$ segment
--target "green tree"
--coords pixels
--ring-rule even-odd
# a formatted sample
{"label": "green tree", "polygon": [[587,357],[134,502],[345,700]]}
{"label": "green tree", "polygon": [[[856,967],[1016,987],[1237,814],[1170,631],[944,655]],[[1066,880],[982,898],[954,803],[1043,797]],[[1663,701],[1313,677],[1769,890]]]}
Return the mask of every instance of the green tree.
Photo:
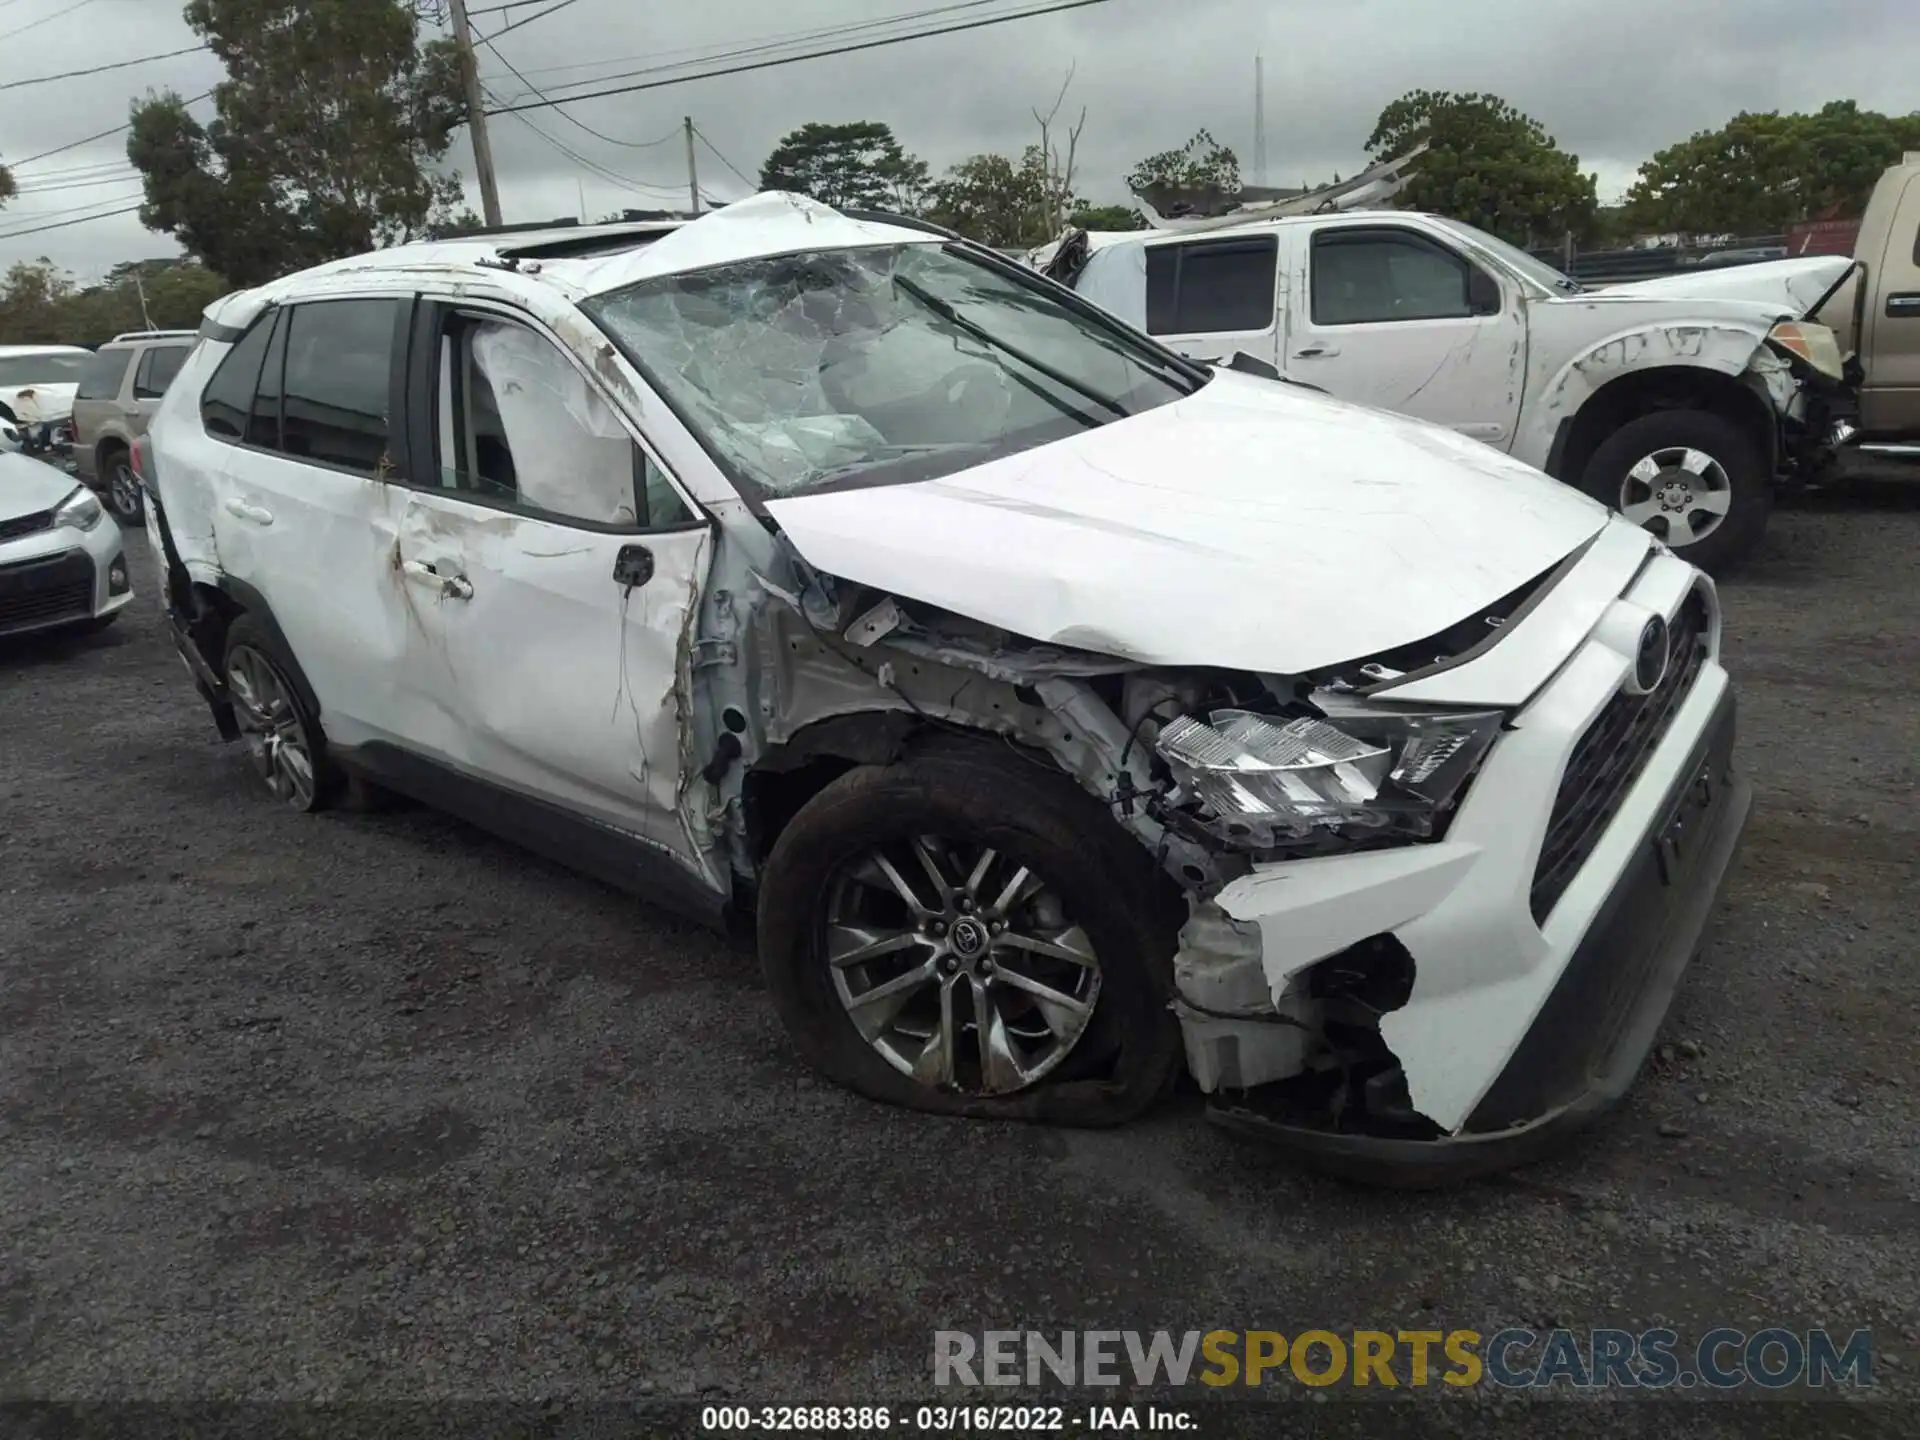
{"label": "green tree", "polygon": [[1697,234],[1776,234],[1797,221],[1829,214],[1859,215],[1881,173],[1908,149],[1920,148],[1920,112],[1898,117],[1859,109],[1854,101],[1833,101],[1814,113],[1741,112],[1718,130],[1701,132],[1657,153],[1643,165],[1628,197],[1628,213],[1639,229]]}
{"label": "green tree", "polygon": [[11,344],[48,344],[71,343],[72,337],[67,328],[71,304],[77,288],[71,276],[45,256],[33,261],[14,262],[0,281],[0,331]]}
{"label": "green tree", "polygon": [[188,252],[241,286],[419,234],[460,195],[459,179],[436,171],[466,113],[451,41],[420,42],[418,15],[401,0],[187,0],[184,19],[226,66],[228,77],[214,92],[216,117],[203,127],[173,92],[134,104],[126,153],[144,181],[143,224],[173,235]]}
{"label": "green tree", "polygon": [[1082,201],[1069,213],[1067,224],[1087,231],[1129,231],[1147,228],[1147,221],[1134,207],[1119,205],[1093,205]]}
{"label": "green tree", "polygon": [[905,152],[888,125],[870,120],[842,124],[808,123],[784,136],[762,164],[760,188],[798,193],[838,208],[916,210],[931,180],[925,163]]}
{"label": "green tree", "polygon": [[1541,124],[1495,95],[1422,90],[1410,92],[1386,106],[1364,148],[1377,161],[1401,156],[1424,139],[1430,148],[1419,160],[1401,200],[1410,208],[1430,211],[1468,222],[1518,245],[1557,244],[1570,232],[1580,241],[1590,236],[1598,206],[1594,176],[1581,171],[1577,157],[1562,150]]}
{"label": "green tree", "polygon": [[98,344],[119,333],[150,328],[197,329],[204,309],[232,288],[221,278],[191,260],[168,258],[122,263],[97,284],[80,288],[69,274],[45,258],[14,264],[0,281],[0,332],[16,343]]}
{"label": "green tree", "polygon": [[1152,154],[1138,162],[1127,176],[1128,189],[1160,213],[1169,215],[1189,206],[1205,210],[1219,207],[1239,194],[1242,184],[1237,157],[1233,150],[1216,142],[1207,130],[1201,129],[1182,147]]}
{"label": "green tree", "polygon": [[1028,146],[1018,164],[1004,155],[988,153],[973,156],[950,169],[946,177],[930,185],[926,217],[961,233],[978,242],[998,248],[1032,248],[1054,239],[1048,220],[1050,209],[1049,169],[1039,146]]}

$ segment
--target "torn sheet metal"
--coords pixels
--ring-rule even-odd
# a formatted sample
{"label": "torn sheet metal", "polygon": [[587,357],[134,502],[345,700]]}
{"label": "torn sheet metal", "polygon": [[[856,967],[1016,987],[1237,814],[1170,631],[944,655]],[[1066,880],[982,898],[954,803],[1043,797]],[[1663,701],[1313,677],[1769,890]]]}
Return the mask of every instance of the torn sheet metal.
{"label": "torn sheet metal", "polygon": [[1347,406],[1296,388],[1217,372],[1197,394],[1056,444],[925,483],[773,499],[767,507],[802,556],[820,570],[1006,628],[1034,640],[1148,663],[1296,673],[1407,643],[1466,617],[1551,567],[1608,523],[1605,508],[1474,441],[1434,427]]}

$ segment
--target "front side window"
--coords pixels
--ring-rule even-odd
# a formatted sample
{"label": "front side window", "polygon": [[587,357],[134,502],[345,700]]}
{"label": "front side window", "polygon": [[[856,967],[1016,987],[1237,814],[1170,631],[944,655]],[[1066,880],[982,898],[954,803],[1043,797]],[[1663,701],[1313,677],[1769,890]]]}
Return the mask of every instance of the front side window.
{"label": "front side window", "polygon": [[1469,294],[1469,266],[1463,258],[1412,233],[1331,231],[1314,235],[1312,246],[1311,303],[1313,321],[1317,326],[1470,317],[1474,313]]}
{"label": "front side window", "polygon": [[441,340],[437,425],[441,486],[491,503],[597,526],[648,529],[683,525],[696,518],[660,469],[633,440],[598,389],[550,340],[523,326],[491,318],[461,315],[449,321]]}
{"label": "front side window", "polygon": [[951,244],[911,243],[766,257],[646,280],[591,300],[585,307],[674,407],[733,478],[764,498],[790,496],[834,486],[928,480],[1104,426],[1177,399],[1202,383],[1189,369],[1094,313],[1082,313],[1037,281],[1027,283]]}
{"label": "front side window", "polygon": [[108,350],[102,349],[91,357],[82,374],[76,393],[76,400],[112,400],[117,399],[134,352],[130,350]]}
{"label": "front side window", "polygon": [[1152,246],[1147,255],[1147,328],[1151,334],[1189,335],[1262,332],[1276,323],[1277,237],[1264,236]]}

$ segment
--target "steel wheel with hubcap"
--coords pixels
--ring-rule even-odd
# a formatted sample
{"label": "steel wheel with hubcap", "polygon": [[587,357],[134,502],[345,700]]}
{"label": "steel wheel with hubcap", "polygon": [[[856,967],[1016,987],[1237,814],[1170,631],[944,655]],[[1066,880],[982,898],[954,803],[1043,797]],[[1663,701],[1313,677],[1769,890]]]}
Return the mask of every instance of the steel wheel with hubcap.
{"label": "steel wheel with hubcap", "polygon": [[1629,469],[1616,505],[1622,515],[1659,535],[1668,545],[1679,548],[1706,538],[1724,522],[1733,501],[1731,483],[1724,467],[1706,452],[1686,446],[1672,446],[1647,455]]}
{"label": "steel wheel with hubcap", "polygon": [[1580,476],[1580,489],[1664,541],[1683,558],[1709,571],[1744,558],[1764,533],[1773,498],[1769,440],[1756,423],[1714,410],[1678,408],[1651,411],[1621,425],[1597,447]]}
{"label": "steel wheel with hubcap", "polygon": [[838,998],[862,1037],[894,1068],[919,1083],[977,1095],[1009,1095],[1043,1079],[1069,1055],[1086,1032],[1099,997],[1101,970],[1091,942],[1040,877],[988,846],[955,844],[929,835],[869,850],[833,875],[825,909],[825,949]]}
{"label": "steel wheel with hubcap", "polygon": [[138,479],[134,474],[129,455],[118,451],[109,462],[107,493],[107,505],[119,519],[130,524],[139,523],[143,517],[143,500]]}

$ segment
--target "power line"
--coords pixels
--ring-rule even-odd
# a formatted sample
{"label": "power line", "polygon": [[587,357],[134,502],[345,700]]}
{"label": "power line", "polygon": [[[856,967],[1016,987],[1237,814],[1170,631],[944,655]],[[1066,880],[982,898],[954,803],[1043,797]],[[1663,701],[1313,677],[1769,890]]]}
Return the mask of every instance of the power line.
{"label": "power line", "polygon": [[568,146],[535,125],[524,116],[519,116],[521,123],[537,137],[566,158],[602,178],[641,194],[651,192],[655,194],[678,195],[677,189],[641,182],[601,165]]}
{"label": "power line", "polygon": [[195,53],[206,53],[206,46],[197,45],[172,51],[76,70],[0,83],[0,91],[47,83],[67,79],[89,76],[114,70],[136,66]]}
{"label": "power line", "polygon": [[504,25],[490,36],[475,37],[487,41],[498,38],[499,36],[546,17],[575,3],[577,0],[557,0],[554,4],[531,15]]}
{"label": "power line", "polygon": [[487,111],[489,115],[509,114],[660,88],[700,80],[717,78],[890,46],[914,40],[967,31],[1107,3],[1111,0],[1056,0],[1049,4],[1010,14],[998,15],[923,30],[904,35],[882,37],[859,43],[787,56],[780,56],[723,68],[707,70],[532,103],[522,103]]}
{"label": "power line", "polygon": [[38,221],[79,214],[83,211],[93,210],[104,204],[115,205],[131,202],[143,198],[138,191],[113,197],[98,198],[75,206],[48,211],[19,215],[15,219]]}
{"label": "power line", "polygon": [[129,165],[121,168],[114,173],[87,179],[23,186],[16,190],[16,196],[27,196],[52,193],[81,188],[93,188],[101,185],[120,183],[139,178],[141,173]]}
{"label": "power line", "polygon": [[76,0],[76,2],[64,9],[33,21],[9,31],[0,34],[0,41],[6,40],[43,25],[62,19],[89,4],[94,0]]}
{"label": "power line", "polygon": [[121,209],[30,228],[0,233],[0,242],[78,225],[134,213],[143,207],[139,203]]}
{"label": "power line", "polygon": [[[595,130],[564,111],[560,111],[561,116],[586,133],[604,142],[627,148],[640,149],[650,149],[679,137],[680,131],[678,127],[671,130],[661,139],[649,142],[632,142],[624,141]],[[482,41],[508,69],[529,91],[543,99],[549,99],[527,79],[497,47],[490,38],[483,37]]]}
{"label": "power line", "polygon": [[748,177],[723,154],[713,144],[696,124],[693,129],[696,136],[719,161],[747,186],[750,192],[757,192],[760,188],[759,182]]}
{"label": "power line", "polygon": [[[11,162],[10,168],[27,165],[130,130],[132,122],[128,121],[106,130],[39,153],[16,162]],[[213,92],[210,90],[182,102],[184,107],[212,97]]]}
{"label": "power line", "polygon": [[[521,75],[562,73],[628,63],[635,60],[657,60],[670,56],[692,56],[696,61],[728,60],[777,49],[793,43],[816,40],[928,19],[937,15],[979,8],[1005,0],[964,0],[954,3],[857,22],[776,33],[740,47],[710,42],[652,51],[645,54],[524,70]],[[560,82],[548,88],[562,90],[640,74],[658,73],[677,67],[673,65],[655,65],[643,70],[615,73],[573,82]]]}

